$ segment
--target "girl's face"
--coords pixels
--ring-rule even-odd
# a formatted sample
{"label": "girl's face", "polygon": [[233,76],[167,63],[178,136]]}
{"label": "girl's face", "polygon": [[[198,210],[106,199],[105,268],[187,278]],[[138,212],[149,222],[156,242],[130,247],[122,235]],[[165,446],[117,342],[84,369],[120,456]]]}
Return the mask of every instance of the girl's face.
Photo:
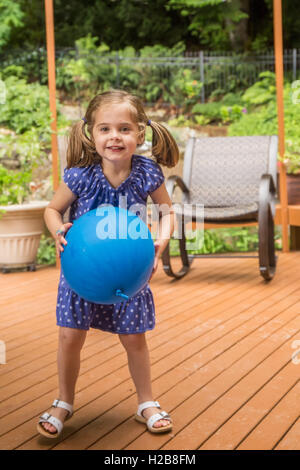
{"label": "girl's face", "polygon": [[120,161],[130,161],[132,156],[136,149],[137,145],[142,143],[143,137],[139,135],[139,131],[138,126],[132,119],[128,104],[126,103],[121,103],[119,104],[105,105],[97,110],[94,117],[95,121],[92,133],[96,148],[98,154],[105,160],[116,163]]}

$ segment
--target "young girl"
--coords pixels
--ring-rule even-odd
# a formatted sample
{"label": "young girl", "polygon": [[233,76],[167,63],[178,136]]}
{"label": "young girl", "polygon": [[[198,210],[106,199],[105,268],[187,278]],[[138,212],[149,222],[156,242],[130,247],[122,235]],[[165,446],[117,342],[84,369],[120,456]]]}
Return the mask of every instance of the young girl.
{"label": "young girl", "polygon": [[[157,162],[170,167],[175,166],[179,157],[178,147],[167,129],[157,122],[149,121],[138,98],[124,91],[112,90],[98,95],[90,102],[85,117],[74,125],[71,132],[67,154],[67,165],[62,182],[45,211],[45,221],[55,240],[58,256],[66,243],[65,235],[72,225],[72,222],[86,212],[108,203],[118,207],[120,197],[127,198],[127,208],[136,203],[145,205],[149,194],[155,204],[163,205],[164,210],[160,211],[159,236],[155,243],[155,259],[152,277],[157,268],[159,258],[167,245],[174,228],[174,216],[171,202],[165,187],[163,174]],[[154,328],[155,320],[155,313],[152,293],[148,284],[134,296],[127,301],[109,305],[94,304],[81,298],[70,288],[61,271],[58,289],[57,306],[57,323],[60,327],[58,355],[59,399],[55,400],[49,412],[42,415],[37,426],[39,433],[51,438],[56,438],[62,430],[64,421],[72,416],[75,386],[80,366],[80,352],[85,340],[87,331],[90,327],[119,334],[119,338],[127,353],[129,369],[137,391],[138,407],[135,419],[146,424],[150,432],[164,432],[172,430],[172,420],[166,412],[162,411],[158,402],[153,401],[151,386],[149,354],[145,337],[145,332]],[[152,153],[155,160],[134,154],[136,147],[144,142],[146,125],[152,128]],[[64,224],[62,216],[70,205],[70,222]]]}

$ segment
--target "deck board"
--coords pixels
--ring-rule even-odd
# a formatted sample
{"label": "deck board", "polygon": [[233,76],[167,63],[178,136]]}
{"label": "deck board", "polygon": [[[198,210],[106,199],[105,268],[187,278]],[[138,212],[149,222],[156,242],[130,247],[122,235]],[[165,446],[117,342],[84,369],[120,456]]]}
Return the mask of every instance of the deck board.
{"label": "deck board", "polygon": [[133,419],[136,408],[136,394],[128,370],[126,356],[117,336],[97,330],[90,330],[82,352],[80,373],[76,389],[75,406],[76,413],[65,426],[62,437],[49,441],[36,433],[37,417],[47,409],[57,394],[57,373],[56,362],[58,329],[55,323],[55,308],[59,271],[55,268],[42,268],[35,272],[0,274],[1,295],[0,304],[0,339],[5,341],[7,349],[7,364],[0,366],[0,449],[192,449],[299,449],[299,387],[300,367],[291,362],[293,340],[300,340],[299,300],[300,286],[298,277],[300,252],[279,254],[277,273],[271,283],[265,283],[259,275],[256,259],[196,259],[189,274],[179,282],[173,281],[164,274],[161,265],[151,284],[155,300],[157,321],[155,329],[148,333],[154,396],[172,416],[174,424],[173,432],[162,435],[152,435]]}

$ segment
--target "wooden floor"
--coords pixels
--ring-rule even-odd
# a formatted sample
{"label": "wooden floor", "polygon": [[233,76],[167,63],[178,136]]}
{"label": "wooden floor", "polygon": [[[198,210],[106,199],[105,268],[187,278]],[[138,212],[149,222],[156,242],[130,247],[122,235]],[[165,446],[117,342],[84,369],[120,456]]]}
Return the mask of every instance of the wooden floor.
{"label": "wooden floor", "polygon": [[45,411],[57,396],[57,375],[56,362],[58,329],[55,322],[56,291],[59,273],[56,268],[41,268],[35,272],[0,274],[0,339],[7,345],[6,364],[0,366],[0,449],[144,449],[211,449],[278,449],[283,450],[300,449],[300,380],[300,354],[295,355],[300,348],[300,251],[279,255],[277,273],[272,282],[266,284],[259,275],[257,259],[196,259],[188,276],[179,281],[173,281],[164,274],[161,267],[151,282],[156,304],[157,325],[155,329],[148,333],[154,396],[172,416],[174,423],[173,432],[162,435],[153,435],[145,430],[145,426],[132,419],[136,409],[136,394],[128,370],[125,353],[116,335],[94,330],[89,331],[82,353],[81,370],[76,389],[75,414],[66,424],[62,436],[56,440],[47,440],[36,433],[36,425],[40,414]]}

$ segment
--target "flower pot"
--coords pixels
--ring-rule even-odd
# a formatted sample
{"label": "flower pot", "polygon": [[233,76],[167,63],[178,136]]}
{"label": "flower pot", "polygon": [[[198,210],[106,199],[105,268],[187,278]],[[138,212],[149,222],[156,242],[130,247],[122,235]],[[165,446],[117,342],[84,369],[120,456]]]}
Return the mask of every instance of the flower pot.
{"label": "flower pot", "polygon": [[[300,174],[298,175],[290,174],[286,174],[287,192],[288,201],[288,205],[300,205]],[[278,193],[280,190],[280,174],[278,174]]]}
{"label": "flower pot", "polygon": [[6,206],[0,206],[0,267],[3,272],[7,272],[12,269],[25,267],[29,270],[35,270],[35,263],[41,235],[44,230],[44,211],[49,202],[47,201],[36,201],[26,204]]}
{"label": "flower pot", "polygon": [[297,175],[287,174],[287,184],[288,200],[288,204],[291,205],[300,205],[300,175]]}

